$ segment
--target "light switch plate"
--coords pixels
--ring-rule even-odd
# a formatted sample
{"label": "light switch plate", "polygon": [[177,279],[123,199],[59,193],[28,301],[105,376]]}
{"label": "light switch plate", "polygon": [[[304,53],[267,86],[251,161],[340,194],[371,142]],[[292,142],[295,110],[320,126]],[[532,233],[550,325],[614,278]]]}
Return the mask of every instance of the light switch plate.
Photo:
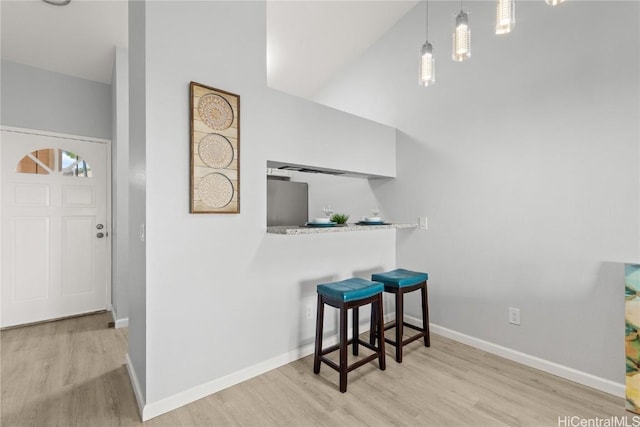
{"label": "light switch plate", "polygon": [[508,309],[509,317],[509,323],[515,325],[520,325],[520,309],[516,308],[509,307]]}
{"label": "light switch plate", "polygon": [[423,230],[427,230],[428,228],[428,221],[427,217],[420,217],[419,220],[419,229]]}

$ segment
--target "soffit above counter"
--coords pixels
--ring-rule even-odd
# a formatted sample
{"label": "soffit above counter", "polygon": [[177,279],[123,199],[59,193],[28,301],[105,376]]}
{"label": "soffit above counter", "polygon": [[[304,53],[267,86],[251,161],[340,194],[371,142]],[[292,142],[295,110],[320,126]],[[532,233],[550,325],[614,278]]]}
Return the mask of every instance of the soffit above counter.
{"label": "soffit above counter", "polygon": [[267,160],[267,168],[270,169],[282,171],[291,171],[307,173],[322,174],[347,177],[369,179],[382,179],[395,178],[392,176],[382,175],[335,169],[323,167],[277,161]]}

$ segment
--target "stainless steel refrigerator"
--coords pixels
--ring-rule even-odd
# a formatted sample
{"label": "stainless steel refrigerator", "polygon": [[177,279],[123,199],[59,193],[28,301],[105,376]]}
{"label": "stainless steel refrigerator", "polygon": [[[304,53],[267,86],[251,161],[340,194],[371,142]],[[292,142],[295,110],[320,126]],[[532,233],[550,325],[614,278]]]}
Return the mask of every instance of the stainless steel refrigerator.
{"label": "stainless steel refrigerator", "polygon": [[276,179],[267,177],[267,226],[294,225],[304,225],[308,220],[308,184],[301,182],[294,182],[287,180]]}

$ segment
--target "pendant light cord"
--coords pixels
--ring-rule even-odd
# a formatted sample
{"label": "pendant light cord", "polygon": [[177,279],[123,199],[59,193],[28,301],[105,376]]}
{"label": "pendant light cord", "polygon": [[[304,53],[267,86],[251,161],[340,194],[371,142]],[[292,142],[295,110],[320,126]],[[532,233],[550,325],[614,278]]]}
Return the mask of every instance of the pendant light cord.
{"label": "pendant light cord", "polygon": [[428,42],[428,26],[429,8],[429,4],[428,0],[426,0],[426,39]]}

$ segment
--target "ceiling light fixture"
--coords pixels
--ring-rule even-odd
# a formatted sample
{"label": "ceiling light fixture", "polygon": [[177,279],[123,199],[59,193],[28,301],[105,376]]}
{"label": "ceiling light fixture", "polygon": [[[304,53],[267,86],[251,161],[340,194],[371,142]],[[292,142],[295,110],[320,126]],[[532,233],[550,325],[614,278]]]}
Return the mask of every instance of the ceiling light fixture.
{"label": "ceiling light fixture", "polygon": [[468,23],[468,13],[463,10],[462,5],[462,0],[460,1],[461,9],[455,19],[453,35],[453,46],[452,59],[455,61],[463,61],[469,58],[471,54],[470,49],[470,31]]}
{"label": "ceiling light fixture", "polygon": [[428,0],[426,0],[426,40],[421,49],[419,84],[426,87],[435,83],[435,60],[433,56],[433,51],[432,44],[428,40]]}
{"label": "ceiling light fixture", "polygon": [[564,2],[566,0],[545,0],[545,2],[549,5],[555,6],[559,4]]}
{"label": "ceiling light fixture", "polygon": [[512,31],[512,30],[515,25],[515,4],[514,0],[497,0],[496,17],[496,34],[506,34]]}
{"label": "ceiling light fixture", "polygon": [[57,6],[64,6],[69,4],[71,0],[41,0],[46,3]]}

